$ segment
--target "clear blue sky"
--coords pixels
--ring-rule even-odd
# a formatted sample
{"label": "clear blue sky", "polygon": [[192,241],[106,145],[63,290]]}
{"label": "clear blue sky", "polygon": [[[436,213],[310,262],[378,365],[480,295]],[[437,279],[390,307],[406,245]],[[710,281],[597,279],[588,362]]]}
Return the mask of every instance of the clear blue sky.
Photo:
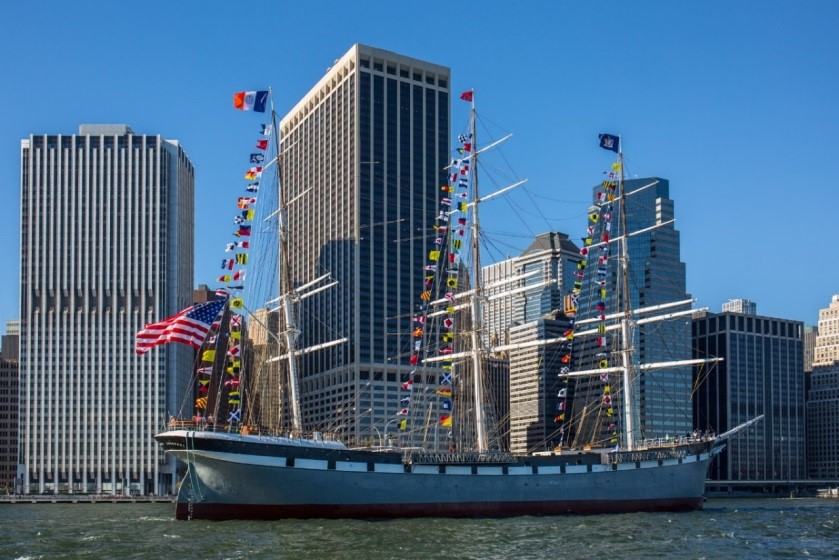
{"label": "clear blue sky", "polygon": [[[714,312],[731,297],[756,300],[760,314],[816,323],[817,313],[839,289],[838,219],[839,189],[832,165],[837,159],[839,48],[835,39],[839,2],[623,1],[477,2],[472,5],[439,1],[289,2],[170,1],[66,1],[6,2],[0,9],[3,86],[0,90],[0,179],[7,203],[0,205],[0,236],[9,279],[0,293],[0,323],[18,317],[19,141],[32,133],[75,134],[80,123],[127,123],[138,132],[180,140],[196,168],[196,283],[214,284],[231,220],[231,202],[238,193],[256,122],[231,109],[232,92],[272,86],[280,111],[290,109],[353,43],[360,42],[451,67],[454,92],[474,88],[482,117],[515,134],[504,153],[518,175],[529,179],[526,189],[483,215],[508,220],[498,230],[516,233],[508,252],[515,255],[534,234],[551,229],[581,236],[588,197],[611,160],[595,143],[599,132],[621,134],[630,175],[669,178],[690,292]],[[543,217],[518,218],[508,211],[525,198],[538,201]],[[465,108],[454,100],[451,120],[457,128],[466,120]]]}

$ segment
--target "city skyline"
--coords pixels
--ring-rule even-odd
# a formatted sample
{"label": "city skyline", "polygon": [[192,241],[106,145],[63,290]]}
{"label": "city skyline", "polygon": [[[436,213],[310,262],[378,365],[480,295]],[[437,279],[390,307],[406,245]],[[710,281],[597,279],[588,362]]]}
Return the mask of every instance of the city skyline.
{"label": "city skyline", "polygon": [[[130,123],[138,134],[158,133],[181,141],[196,167],[195,284],[214,283],[227,232],[216,223],[228,220],[228,196],[242,183],[241,141],[251,132],[252,121],[238,119],[230,103],[232,92],[274,86],[278,112],[284,115],[337,58],[358,42],[451,67],[451,92],[475,89],[478,111],[486,118],[484,140],[503,130],[516,134],[504,149],[517,177],[528,177],[528,184],[487,210],[485,217],[510,215],[508,224],[500,228],[496,254],[489,254],[485,264],[518,254],[539,232],[560,231],[575,237],[584,226],[589,188],[598,182],[609,161],[595,143],[599,132],[622,134],[629,176],[661,176],[671,180],[671,197],[681,209],[676,226],[682,232],[682,259],[687,265],[687,291],[714,312],[733,297],[757,301],[762,314],[816,323],[819,311],[837,291],[837,263],[830,250],[808,263],[806,290],[790,291],[791,262],[804,245],[831,239],[830,220],[820,219],[815,209],[837,205],[836,189],[818,187],[832,153],[824,137],[839,125],[839,114],[828,98],[838,80],[829,33],[839,7],[823,1],[799,6],[767,1],[759,11],[718,1],[688,8],[651,3],[540,6],[513,12],[492,1],[484,5],[480,28],[467,32],[456,20],[445,27],[450,33],[428,37],[452,13],[448,4],[431,2],[420,9],[371,1],[363,19],[355,6],[332,5],[321,14],[301,2],[260,16],[237,13],[219,1],[195,6],[166,4],[166,19],[159,19],[160,9],[137,13],[127,5],[90,1],[69,6],[48,0],[37,23],[23,4],[4,7],[7,20],[19,23],[0,39],[17,86],[1,92],[0,176],[13,194],[19,191],[19,142],[31,134],[73,134],[81,123]],[[19,205],[9,204],[0,209],[0,227],[14,275],[18,279]],[[17,281],[0,299],[0,323],[19,318]],[[466,111],[452,102],[452,133],[465,126]],[[277,35],[244,32],[258,20],[260,29],[278,29]],[[533,200],[542,208],[541,216],[520,211]],[[79,63],[73,53],[94,51],[98,54]],[[266,62],[265,52],[295,53]],[[759,235],[768,229],[780,235]]]}

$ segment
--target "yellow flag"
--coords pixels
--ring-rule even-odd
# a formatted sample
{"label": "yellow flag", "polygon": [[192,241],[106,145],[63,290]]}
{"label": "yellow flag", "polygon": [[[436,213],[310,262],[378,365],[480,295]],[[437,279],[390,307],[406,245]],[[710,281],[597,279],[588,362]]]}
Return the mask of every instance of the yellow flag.
{"label": "yellow flag", "polygon": [[234,298],[230,300],[230,308],[233,309],[239,309],[243,308],[243,298]]}
{"label": "yellow flag", "polygon": [[211,362],[215,361],[215,350],[205,350],[202,354],[202,361]]}

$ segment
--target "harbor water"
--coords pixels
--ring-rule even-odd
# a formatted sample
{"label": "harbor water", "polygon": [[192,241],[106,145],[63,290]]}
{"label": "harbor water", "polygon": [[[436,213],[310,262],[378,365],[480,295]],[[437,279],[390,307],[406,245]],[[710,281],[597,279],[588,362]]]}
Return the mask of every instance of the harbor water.
{"label": "harbor water", "polygon": [[0,520],[5,534],[0,545],[0,558],[21,560],[74,558],[112,559],[304,559],[426,559],[669,558],[713,559],[814,558],[839,558],[839,500],[827,499],[709,499],[702,511],[683,513],[640,513],[636,514],[465,519],[434,518],[381,521],[336,520],[230,521],[226,522],[174,521],[172,503],[0,504]]}

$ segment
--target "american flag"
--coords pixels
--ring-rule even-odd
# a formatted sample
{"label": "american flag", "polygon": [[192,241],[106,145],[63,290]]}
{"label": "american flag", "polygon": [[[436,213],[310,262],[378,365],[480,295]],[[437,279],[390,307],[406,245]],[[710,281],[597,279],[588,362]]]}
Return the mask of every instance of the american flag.
{"label": "american flag", "polygon": [[227,303],[227,299],[218,299],[209,302],[195,305],[188,308],[175,315],[156,323],[146,325],[144,329],[137,333],[135,350],[137,354],[143,354],[155,346],[172,342],[177,342],[200,348],[215,319]]}

